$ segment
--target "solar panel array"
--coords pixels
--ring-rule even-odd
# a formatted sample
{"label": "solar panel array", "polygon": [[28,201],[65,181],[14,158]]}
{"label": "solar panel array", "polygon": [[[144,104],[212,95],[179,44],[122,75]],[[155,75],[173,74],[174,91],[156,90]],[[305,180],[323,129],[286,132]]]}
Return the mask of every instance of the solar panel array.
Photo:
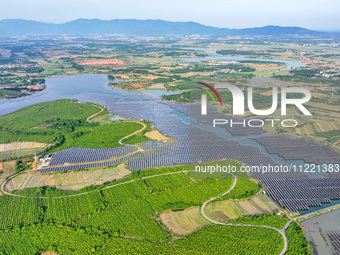
{"label": "solar panel array", "polygon": [[302,159],[306,162],[311,163],[320,164],[329,163],[327,164],[335,163],[333,164],[340,163],[340,155],[334,150],[327,146],[320,145],[314,142],[310,141],[300,138],[295,138],[283,135],[273,135],[269,136],[264,136],[253,139],[255,139],[262,144],[263,144],[269,153],[276,153],[286,159]]}
{"label": "solar panel array", "polygon": [[[154,115],[151,119],[156,122],[156,127],[175,138],[180,142],[181,146],[178,151],[172,151],[165,155],[160,153],[147,154],[145,158],[136,159],[131,159],[128,163],[133,169],[137,170],[162,164],[167,165],[176,163],[181,164],[210,161],[232,158],[238,160],[247,165],[257,166],[264,165],[278,166],[281,165],[268,155],[263,154],[259,148],[255,146],[241,144],[236,140],[230,140],[215,133],[195,126],[190,126],[185,124],[172,114],[167,118],[156,118]],[[298,173],[254,173],[255,177],[261,180],[269,193],[284,207],[292,211],[303,210],[307,210],[311,206],[319,206],[323,203],[328,202],[332,199],[339,199],[340,195],[337,188],[340,184],[337,175],[326,177],[311,178],[308,174],[297,172]],[[171,103],[164,103],[181,112],[187,113],[193,109],[183,105]],[[321,146],[326,155],[334,152],[326,151],[324,146]],[[203,122],[210,123],[205,119],[197,118]],[[220,118],[217,112],[212,118]],[[246,127],[246,132],[237,132],[249,135]],[[259,134],[265,131],[258,129]],[[260,136],[266,138],[272,136]],[[312,143],[314,147],[319,145]],[[185,157],[178,157],[180,155]],[[302,151],[300,146],[300,152]]]}
{"label": "solar panel array", "polygon": [[[201,115],[201,106],[196,104],[185,105],[176,103],[168,102],[161,102],[175,109],[180,112],[184,113],[184,114],[196,119],[199,122],[212,125],[214,119],[224,119],[228,121],[228,125],[222,126],[227,129],[232,135],[244,135],[257,134],[261,134],[267,132],[261,127],[251,127],[246,119],[229,116],[217,111],[216,109],[208,105],[207,110],[207,115]],[[252,123],[252,125],[259,125],[259,123]],[[262,119],[264,123],[269,122]],[[235,123],[232,127],[230,123]],[[235,124],[237,123],[242,123],[242,124]],[[260,117],[256,119],[261,119]],[[245,122],[244,127],[243,122]]]}
{"label": "solar panel array", "polygon": [[334,254],[336,255],[340,255],[340,231],[328,231],[327,233],[331,241],[333,248],[333,250],[332,248]]}
{"label": "solar panel array", "polygon": [[279,173],[263,174],[255,173],[253,176],[261,182],[269,195],[273,197],[280,205],[291,211],[307,210],[312,206],[321,206],[322,203],[330,203],[331,200],[340,199],[340,179],[338,175],[329,174],[326,176],[311,177],[304,173],[296,173]]}
{"label": "solar panel array", "polygon": [[[313,159],[320,161],[325,160],[339,163],[339,154],[328,148],[309,141],[282,136],[274,136],[266,134],[264,129],[238,126],[231,128],[226,126],[227,131],[233,135],[230,139],[223,136],[212,130],[208,130],[203,126],[185,123],[177,114],[177,112],[192,116],[200,123],[211,125],[212,119],[219,118],[238,121],[243,120],[226,116],[208,107],[209,114],[205,117],[200,116],[200,106],[189,107],[185,105],[161,101],[125,102],[116,102],[114,96],[108,95],[91,96],[84,94],[77,98],[105,105],[112,113],[134,119],[142,119],[150,121],[165,135],[177,140],[173,143],[150,141],[142,143],[144,152],[139,152],[113,160],[103,162],[58,166],[37,170],[41,172],[64,171],[116,164],[127,160],[127,166],[134,170],[159,166],[170,166],[180,164],[214,161],[225,159],[235,159],[247,165],[254,166],[266,165],[279,166],[280,164],[271,157],[270,153],[277,153],[287,159],[303,159],[307,161]],[[332,199],[340,199],[339,187],[340,179],[337,174],[329,174],[323,177],[312,177],[304,173],[296,172],[288,173],[253,173],[254,177],[260,180],[269,194],[284,207],[292,211],[305,210],[312,206],[320,206],[321,203],[328,202]],[[68,151],[61,153],[60,157],[56,155],[50,162],[78,163],[96,159],[108,157],[103,150],[100,154],[104,155],[99,156],[96,151],[87,151],[83,150]],[[257,134],[256,140],[252,140],[254,145],[241,143],[235,135],[242,135],[247,140],[251,134]],[[256,145],[255,141],[262,143],[269,153],[261,149]],[[121,155],[126,155],[124,150]]]}
{"label": "solar panel array", "polygon": [[127,163],[127,167],[129,167],[133,170],[140,170],[146,168],[151,168],[157,166],[171,166],[179,164],[189,164],[189,152],[188,148],[181,146],[180,142],[177,141],[173,143],[157,142],[152,141],[142,142],[143,149],[149,151],[145,151],[143,157],[130,159]]}
{"label": "solar panel array", "polygon": [[76,99],[81,102],[89,102],[94,103],[105,106],[107,108],[113,106],[115,103],[119,98],[119,97],[113,95],[105,94],[99,94],[87,93],[83,93],[75,96],[74,95],[74,99]]}
{"label": "solar panel array", "polygon": [[183,113],[188,116],[190,116],[190,109],[191,105],[187,104],[183,104],[177,103],[166,101],[161,101],[161,103],[167,105],[172,108],[178,111]]}
{"label": "solar panel array", "polygon": [[152,100],[156,100],[160,99],[158,97],[145,94],[140,94],[136,95],[125,95],[124,98],[126,100],[135,101]]}
{"label": "solar panel array", "polygon": [[73,170],[84,169],[102,167],[118,164],[119,163],[127,160],[133,157],[143,156],[143,152],[135,152],[137,153],[130,154],[126,156],[122,157],[112,160],[102,162],[92,163],[79,164],[50,167],[46,168],[38,169],[37,172],[42,173],[56,172]]}
{"label": "solar panel array", "polygon": [[49,163],[49,166],[60,165],[67,163],[78,163],[87,162],[100,161],[107,160],[114,157],[119,157],[132,152],[136,150],[136,148],[132,146],[122,146],[124,147],[111,148],[107,149],[103,148],[97,149],[84,148],[74,147],[66,149],[65,150],[56,152],[53,156]]}

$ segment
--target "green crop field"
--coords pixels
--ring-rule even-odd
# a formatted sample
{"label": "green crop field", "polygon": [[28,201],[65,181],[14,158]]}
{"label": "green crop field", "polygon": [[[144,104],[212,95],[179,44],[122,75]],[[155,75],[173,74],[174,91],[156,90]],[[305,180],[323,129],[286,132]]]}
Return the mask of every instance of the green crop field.
{"label": "green crop field", "polygon": [[[117,142],[122,138],[138,130],[142,129],[143,125],[135,122],[125,122],[121,121],[100,125],[96,122],[90,123],[85,120],[90,116],[100,111],[99,108],[89,103],[80,103],[75,100],[57,100],[55,101],[41,103],[26,107],[0,117],[0,143],[6,143],[22,141],[32,141],[53,144],[48,150],[51,152],[72,147],[95,148],[109,148],[122,146]],[[130,137],[123,142],[128,143],[139,143],[143,141],[149,141],[150,139],[141,134]],[[5,158],[14,158],[22,155],[14,151],[6,153]]]}
{"label": "green crop field", "polygon": [[[42,252],[48,250],[60,253],[81,254],[95,254],[140,253],[148,249],[151,245],[158,248],[157,254],[165,253],[176,254],[200,254],[200,248],[209,254],[218,253],[238,254],[239,250],[246,254],[277,254],[282,250],[283,242],[281,235],[275,231],[270,229],[229,226],[211,226],[205,227],[176,241],[171,241],[173,236],[159,220],[159,214],[165,210],[174,209],[183,209],[192,206],[200,205],[205,201],[224,192],[230,188],[233,182],[233,178],[215,179],[197,179],[190,177],[189,173],[179,172],[188,170],[190,166],[178,166],[138,171],[126,178],[109,184],[114,186],[104,189],[97,187],[89,188],[90,193],[72,197],[67,197],[78,192],[71,191],[61,191],[51,188],[43,190],[39,188],[22,190],[14,193],[32,197],[21,198],[4,195],[0,197],[0,212],[2,216],[0,222],[0,250],[5,254],[29,254]],[[250,180],[241,178],[235,188],[236,192],[224,198],[250,197],[259,189],[258,185]],[[249,224],[262,224],[279,227],[287,220],[273,215],[261,217],[245,218],[240,221]],[[20,243],[13,245],[14,240],[21,236]],[[302,249],[297,242],[292,249]],[[67,196],[54,199],[53,196]],[[51,198],[38,198],[44,195]],[[166,174],[158,176],[153,175]]]}
{"label": "green crop field", "polygon": [[41,103],[26,107],[0,117],[0,126],[3,128],[13,130],[26,130],[47,122],[58,119],[65,120],[72,120],[85,119],[95,113],[99,111],[99,109],[91,104],[87,103],[79,103],[75,100],[57,100],[44,103]]}
{"label": "green crop field", "polygon": [[[306,88],[311,94],[311,99],[304,105],[313,115],[305,118],[294,105],[287,106],[287,117],[298,120],[296,128],[267,123],[264,127],[268,134],[255,130],[248,135],[235,135],[233,129],[228,129],[227,140],[240,143],[249,156],[235,155],[240,150],[231,148],[227,156],[217,150],[222,143],[216,143],[216,159],[226,159],[218,162],[204,162],[196,165],[232,165],[239,169],[242,164],[250,165],[263,159],[252,161],[252,153],[259,145],[252,138],[279,134],[313,140],[322,145],[340,149],[340,124],[339,47],[335,34],[332,38],[313,36],[273,36],[231,35],[238,30],[227,30],[224,36],[176,36],[153,37],[132,36],[92,36],[32,37],[13,36],[0,41],[0,96],[1,111],[11,110],[12,106],[27,105],[25,96],[49,92],[36,99],[53,98],[53,79],[70,79],[66,76],[91,74],[74,80],[75,90],[58,88],[63,91],[56,98],[69,93],[68,98],[75,98],[78,88],[91,99],[94,92],[100,95],[103,106],[92,103],[82,103],[72,99],[63,99],[35,104],[0,116],[0,173],[7,189],[0,191],[0,255],[118,254],[266,254],[271,255],[280,254],[284,246],[283,227],[299,213],[282,208],[268,186],[267,195],[262,184],[246,173],[215,173],[193,172],[194,165],[158,166],[147,170],[143,167],[166,161],[169,165],[186,163],[186,139],[180,123],[170,124],[167,114],[172,114],[186,122],[187,111],[175,102],[184,104],[201,103],[203,83],[210,85],[229,84],[238,87],[244,94],[245,114],[236,118],[262,118],[249,109],[265,110],[275,106],[277,110],[268,117],[282,120],[280,109],[283,88],[292,87]],[[134,157],[116,165],[71,171],[39,173],[32,155],[51,154],[71,147],[94,148],[111,148],[135,144]],[[314,254],[301,228],[294,220],[285,232],[288,242],[287,254]],[[208,104],[229,120],[233,115],[233,93],[228,89],[219,89],[207,98]],[[166,147],[176,139],[182,148],[174,154],[166,154],[152,146],[141,148],[141,142],[159,140],[158,147]],[[87,154],[75,155],[71,151],[65,162],[57,161],[66,169],[73,168],[79,158],[90,160]],[[206,134],[208,123],[197,117],[195,122]],[[261,147],[265,162],[273,154],[269,147],[265,150]],[[300,99],[300,93],[289,93],[289,99]],[[273,101],[273,86],[278,89],[277,102]],[[201,161],[210,161],[208,153]],[[267,27],[268,32],[281,28]],[[302,202],[297,197],[293,204]],[[239,163],[229,157],[239,158]],[[235,180],[235,187],[225,194],[233,185]],[[56,78],[50,75],[65,76]],[[247,104],[248,98],[254,99]]]}

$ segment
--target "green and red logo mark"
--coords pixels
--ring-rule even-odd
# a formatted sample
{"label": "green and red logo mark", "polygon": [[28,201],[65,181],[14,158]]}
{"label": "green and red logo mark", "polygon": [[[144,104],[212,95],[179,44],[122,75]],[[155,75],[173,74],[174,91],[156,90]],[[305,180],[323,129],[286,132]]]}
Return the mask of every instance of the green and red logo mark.
{"label": "green and red logo mark", "polygon": [[[198,83],[203,85],[210,89],[217,97],[218,98],[221,105],[222,107],[222,102],[220,97],[216,90],[211,86],[207,84],[202,82],[198,82]],[[217,107],[217,105],[216,101],[214,97],[211,93],[211,92],[205,89],[202,89],[211,97],[215,104]]]}

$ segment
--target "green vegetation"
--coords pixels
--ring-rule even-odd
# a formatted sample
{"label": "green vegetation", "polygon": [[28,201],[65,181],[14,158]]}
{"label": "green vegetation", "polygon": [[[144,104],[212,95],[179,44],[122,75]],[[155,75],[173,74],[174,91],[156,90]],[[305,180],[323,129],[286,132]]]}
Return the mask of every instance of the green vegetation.
{"label": "green vegetation", "polygon": [[193,183],[187,175],[183,173],[178,173],[180,174],[168,175],[160,176],[156,178],[153,178],[145,179],[144,182],[149,188],[152,192],[157,192],[166,191],[170,190],[174,188],[184,187],[192,184]]}
{"label": "green vegetation", "polygon": [[[105,124],[98,126],[94,126],[90,128],[86,128],[82,127],[80,128],[76,128],[74,133],[68,134],[65,135],[66,141],[58,150],[63,149],[70,147],[96,148],[110,148],[122,146],[118,142],[121,138],[126,136],[142,128],[142,124],[134,122],[117,122],[110,124]],[[142,139],[139,140],[144,140],[142,135]],[[126,142],[124,139],[124,143]],[[144,139],[145,140],[149,139]]]}
{"label": "green vegetation", "polygon": [[309,244],[308,240],[305,238],[302,227],[301,229],[296,222],[292,222],[286,231],[286,235],[288,240],[288,248],[286,254],[289,255],[294,255],[298,254],[302,255],[306,255],[310,254]]}
{"label": "green vegetation", "polygon": [[122,141],[125,144],[140,144],[142,142],[149,141],[153,140],[141,134],[137,134],[132,136],[131,136],[127,138]]}
{"label": "green vegetation", "polygon": [[317,135],[323,137],[328,138],[339,137],[340,135],[340,130],[331,130],[333,131],[323,132],[318,132]]}
{"label": "green vegetation", "polygon": [[37,225],[33,225],[29,227],[19,229],[19,227],[11,231],[2,231],[0,235],[0,253],[3,254],[22,254],[20,255],[40,254],[45,251],[53,251],[62,254],[95,254],[96,249],[103,246],[106,240],[105,236],[90,235],[84,232],[86,231],[81,231],[65,226],[55,226],[47,224]]}
{"label": "green vegetation", "polygon": [[[26,107],[6,115],[0,117],[0,143],[7,143],[19,141],[30,141],[47,143],[52,144],[45,152],[52,152],[70,147],[103,148],[109,148],[122,146],[118,142],[120,138],[128,135],[142,128],[141,124],[133,122],[118,122],[100,125],[97,123],[91,123],[87,122],[86,118],[98,112],[98,107],[88,103],[79,103],[75,100],[58,100],[49,102],[42,103]],[[126,141],[129,143],[139,143],[150,139],[140,134],[131,137]],[[6,153],[6,158],[15,158],[16,152],[10,152]],[[105,111],[100,114],[108,113]]]}
{"label": "green vegetation", "polygon": [[216,226],[208,227],[184,238],[170,243],[157,242],[145,240],[126,239],[117,237],[112,237],[101,232],[97,232],[90,229],[75,229],[71,227],[61,225],[45,224],[39,224],[23,228],[19,228],[9,231],[0,232],[0,252],[3,254],[19,254],[24,255],[35,254],[39,254],[45,251],[53,251],[59,254],[98,254],[102,255],[111,254],[202,254],[202,251],[207,254],[278,254],[281,249],[283,244],[279,233],[272,230],[234,227],[226,226]]}
{"label": "green vegetation", "polygon": [[243,50],[221,50],[219,51],[215,51],[219,54],[226,55],[237,55],[254,56],[261,56],[261,58],[263,58],[271,55],[263,52],[249,51],[248,49],[247,51]]}
{"label": "green vegetation", "polygon": [[198,252],[203,252],[209,254],[277,254],[283,249],[283,242],[280,234],[273,230],[267,229],[260,229],[242,227],[226,226],[213,226],[197,232],[178,242],[191,250]]}
{"label": "green vegetation", "polygon": [[13,112],[0,117],[0,127],[4,130],[26,130],[34,128],[40,130],[39,125],[47,123],[54,120],[83,120],[95,113],[99,111],[99,109],[91,104],[87,103],[78,103],[77,100],[70,100],[66,99],[64,100],[59,100],[36,104],[22,108]]}
{"label": "green vegetation", "polygon": [[290,73],[294,75],[296,77],[301,77],[299,78],[303,77],[302,78],[306,77],[310,78],[315,76],[316,74],[320,72],[320,70],[314,69],[293,69],[295,70],[290,70]]}
{"label": "green vegetation", "polygon": [[[0,229],[22,228],[23,231],[32,227],[36,224],[44,224],[51,223],[59,225],[66,225],[71,228],[75,228],[82,232],[98,234],[106,233],[108,237],[130,237],[156,241],[170,241],[171,234],[163,230],[157,218],[160,212],[170,209],[182,209],[190,206],[199,205],[211,197],[216,196],[229,188],[232,184],[232,178],[220,179],[201,179],[197,182],[184,173],[178,173],[149,178],[140,181],[140,177],[176,171],[188,170],[189,166],[164,168],[141,171],[133,174],[130,177],[110,184],[121,183],[132,179],[136,181],[102,190],[95,190],[91,193],[74,197],[42,199],[38,198],[25,198],[5,196],[0,196],[0,212],[3,216],[0,221]],[[38,188],[29,190],[25,190],[15,193],[18,194],[36,196],[59,196],[73,194],[53,188]],[[278,244],[272,243],[274,249],[279,249],[281,240],[278,236]],[[237,229],[238,234],[244,231],[254,231],[245,229]],[[257,242],[251,236],[249,242]],[[42,249],[46,246],[37,245]],[[265,230],[264,235],[269,234]],[[262,230],[258,232],[261,236]]]}
{"label": "green vegetation", "polygon": [[21,160],[16,161],[15,166],[16,173],[17,172],[19,172],[31,169],[31,166],[34,161],[34,159],[32,158],[29,159]]}
{"label": "green vegetation", "polygon": [[[140,177],[183,170],[188,171],[190,166],[154,169],[135,172],[128,178],[111,184],[119,183],[135,179],[134,182],[76,197],[71,197],[56,199],[27,199],[35,202],[31,205],[23,203],[30,216],[24,219],[28,221],[24,225],[18,224],[16,228],[21,226],[22,230],[16,229],[5,234],[14,235],[18,231],[25,236],[27,230],[32,231],[36,229],[44,233],[45,229],[51,234],[64,230],[58,228],[66,228],[70,233],[74,229],[78,229],[73,235],[84,235],[84,239],[89,234],[101,239],[107,245],[97,245],[93,250],[97,254],[111,254],[107,251],[131,252],[135,250],[142,251],[151,245],[167,252],[200,252],[204,248],[205,252],[217,253],[225,251],[215,243],[221,243],[228,244],[228,254],[237,254],[238,249],[243,249],[246,253],[251,245],[255,245],[265,254],[277,254],[282,248],[282,239],[277,232],[266,229],[257,229],[238,227],[220,226],[208,227],[177,241],[165,244],[159,241],[171,240],[170,234],[161,228],[157,219],[157,215],[164,210],[173,209],[183,209],[195,205],[199,205],[209,198],[224,192],[232,183],[232,178],[220,179],[191,179],[187,173],[178,173],[139,180]],[[241,219],[237,222],[248,224],[257,224],[280,227],[288,220],[270,214],[263,216],[255,216]],[[241,178],[235,188],[236,192],[229,197],[245,197],[250,196],[260,187],[248,179]],[[38,188],[17,192],[16,194],[39,196],[59,196],[73,194],[53,188]],[[36,249],[49,250],[60,252],[68,249],[60,238],[51,247],[48,234],[45,242],[36,244]],[[138,240],[123,241],[125,237],[142,239],[145,241]],[[83,244],[79,248],[71,250],[77,255]],[[9,200],[1,201],[1,205],[8,204]],[[46,224],[49,223],[59,224],[58,227]],[[24,201],[24,198],[9,198]],[[266,243],[260,240],[266,237]],[[67,223],[67,228],[60,225]],[[22,227],[26,225],[31,225],[31,227]],[[126,245],[119,246],[119,242]],[[243,195],[241,189],[245,189]],[[42,206],[44,210],[39,209]]]}
{"label": "green vegetation", "polygon": [[180,90],[185,90],[197,87],[197,84],[193,83],[195,82],[189,81],[179,81],[181,82],[177,82],[173,85],[177,85],[175,86],[165,85],[165,86],[169,91]]}
{"label": "green vegetation", "polygon": [[57,100],[49,102],[32,105],[18,110],[0,117],[0,143],[8,143],[18,141],[31,141],[49,143],[59,140],[61,132],[67,128],[62,128],[56,124],[62,122],[75,125],[80,125],[86,123],[86,117],[98,112],[98,108],[88,103],[79,103],[75,100]]}
{"label": "green vegetation", "polygon": [[244,224],[259,225],[270,226],[278,229],[282,229],[289,220],[289,219],[283,216],[282,217],[278,216],[277,217],[277,212],[275,211],[276,212],[259,215],[250,215],[236,220],[235,222]]}
{"label": "green vegetation", "polygon": [[[119,181],[113,182],[107,185],[117,184],[131,180],[137,181],[102,190],[97,187],[92,187],[94,192],[84,195],[54,199],[24,198],[0,196],[0,212],[3,216],[0,222],[0,229],[11,229],[0,232],[2,251],[6,254],[10,252],[19,252],[24,255],[26,251],[42,252],[49,250],[57,252],[71,252],[71,254],[82,254],[86,248],[89,254],[108,254],[142,252],[152,247],[157,247],[157,254],[164,252],[172,254],[198,254],[203,251],[207,253],[220,253],[237,254],[241,251],[247,254],[256,254],[260,252],[264,254],[277,254],[282,248],[283,243],[280,234],[273,230],[225,226],[213,226],[202,229],[177,241],[164,243],[171,240],[171,234],[164,230],[158,216],[162,211],[170,209],[182,209],[196,205],[200,205],[209,198],[225,192],[232,184],[233,178],[215,179],[194,179],[187,173],[178,173],[159,176],[140,180],[140,178],[158,174],[189,170],[191,166],[180,166],[133,172],[131,176]],[[15,194],[34,196],[62,196],[76,193],[46,187],[19,191]],[[236,192],[230,197],[247,197],[254,193],[259,186],[248,179],[241,178],[236,187]],[[21,244],[16,246],[10,245],[20,235]],[[267,221],[271,224],[278,223],[273,219]],[[254,223],[259,224],[259,219],[254,219]],[[91,243],[86,241],[93,236]],[[31,242],[24,241],[31,238]],[[248,218],[249,224],[253,222]]]}
{"label": "green vegetation", "polygon": [[238,62],[243,63],[258,64],[265,64],[263,65],[271,64],[275,64],[281,66],[281,65],[285,65],[285,64],[281,62],[272,61],[268,61],[252,60],[243,60]]}

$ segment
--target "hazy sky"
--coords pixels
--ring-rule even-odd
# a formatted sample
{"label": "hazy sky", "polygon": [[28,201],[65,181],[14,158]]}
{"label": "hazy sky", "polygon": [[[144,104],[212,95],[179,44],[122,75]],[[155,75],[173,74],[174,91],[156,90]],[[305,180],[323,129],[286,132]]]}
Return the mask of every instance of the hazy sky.
{"label": "hazy sky", "polygon": [[61,23],[80,18],[121,19],[160,19],[172,21],[193,21],[208,25],[220,27],[237,28],[252,27],[270,25],[293,26],[300,26],[312,29],[340,29],[340,0],[334,0],[218,0],[173,0],[169,1],[157,0],[68,0],[0,0],[0,20],[11,18],[18,18],[50,22],[57,23]]}

